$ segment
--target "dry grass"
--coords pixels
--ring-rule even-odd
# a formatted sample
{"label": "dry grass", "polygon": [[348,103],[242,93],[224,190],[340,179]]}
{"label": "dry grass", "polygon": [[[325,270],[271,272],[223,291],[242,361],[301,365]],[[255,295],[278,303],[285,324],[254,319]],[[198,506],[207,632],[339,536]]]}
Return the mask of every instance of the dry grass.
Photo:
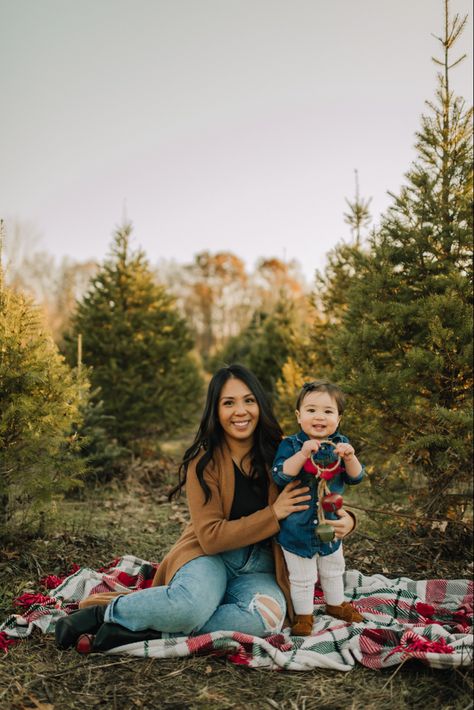
{"label": "dry grass", "polygon": [[399,710],[431,707],[461,709],[471,707],[472,683],[467,671],[432,671],[420,665],[407,664],[398,671],[373,672],[358,666],[348,674],[321,670],[298,673],[283,673],[251,670],[230,664],[223,659],[210,656],[176,660],[117,658],[97,655],[82,657],[71,651],[61,652],[55,648],[52,639],[37,636],[12,648],[4,662],[0,675],[0,707],[15,710],[29,708],[78,710],[87,707],[118,708],[235,708],[293,710],[320,710],[376,708],[392,708]]}
{"label": "dry grass", "polygon": [[[126,708],[213,709],[342,710],[384,708],[395,710],[432,707],[461,710],[472,708],[472,677],[468,669],[446,671],[432,670],[413,662],[380,673],[358,666],[348,673],[319,670],[298,673],[255,671],[231,664],[221,657],[200,656],[179,660],[120,658],[97,655],[82,657],[72,651],[59,651],[51,638],[35,632],[28,640],[17,644],[0,661],[0,709],[73,710],[94,707],[122,710]],[[102,565],[119,555],[129,553],[151,560],[159,560],[181,529],[185,514],[184,504],[169,506],[164,495],[167,479],[162,466],[148,465],[136,468],[127,485],[110,485],[65,502],[62,508],[61,534],[53,531],[44,539],[17,541],[0,549],[0,614],[2,618],[12,611],[12,599],[26,589],[38,589],[38,579],[45,574],[64,574],[73,562],[94,567]],[[470,560],[459,554],[462,540],[451,540],[444,536],[429,541],[417,539],[409,529],[388,529],[386,521],[380,530],[364,524],[345,546],[348,565],[367,573],[384,570],[395,577],[400,573],[417,578],[438,576],[463,577],[469,573]]]}

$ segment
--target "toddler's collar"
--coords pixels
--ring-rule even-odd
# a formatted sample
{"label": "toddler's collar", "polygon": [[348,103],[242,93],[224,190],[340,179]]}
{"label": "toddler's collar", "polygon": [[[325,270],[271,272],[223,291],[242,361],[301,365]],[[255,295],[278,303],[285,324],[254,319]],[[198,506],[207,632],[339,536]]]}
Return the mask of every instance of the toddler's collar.
{"label": "toddler's collar", "polygon": [[[298,434],[296,436],[297,440],[302,444],[310,438],[303,430],[300,430]],[[341,435],[338,429],[332,434],[326,438],[331,441],[336,440],[341,438]]]}

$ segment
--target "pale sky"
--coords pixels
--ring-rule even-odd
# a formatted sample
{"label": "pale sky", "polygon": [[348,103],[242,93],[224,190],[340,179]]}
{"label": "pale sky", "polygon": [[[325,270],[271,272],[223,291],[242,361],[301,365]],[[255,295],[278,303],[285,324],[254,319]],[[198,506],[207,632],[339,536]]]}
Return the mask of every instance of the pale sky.
{"label": "pale sky", "polygon": [[[397,192],[414,156],[413,145],[425,100],[434,96],[436,70],[430,56],[442,54],[432,34],[442,34],[444,2],[435,0],[0,0],[0,216],[32,225],[41,234],[40,249],[79,260],[104,258],[124,210],[134,225],[135,244],[143,248],[153,264],[160,258],[189,262],[199,250],[229,250],[241,256],[251,269],[260,255],[299,260],[308,279],[323,265],[326,251],[351,233],[344,222],[345,198],[354,195],[354,169],[358,168],[361,196],[371,197],[375,223],[390,201],[386,190]],[[452,87],[472,103],[472,19],[452,58],[468,52],[468,60],[452,73]],[[472,10],[469,0],[451,0],[451,12],[463,15]]]}

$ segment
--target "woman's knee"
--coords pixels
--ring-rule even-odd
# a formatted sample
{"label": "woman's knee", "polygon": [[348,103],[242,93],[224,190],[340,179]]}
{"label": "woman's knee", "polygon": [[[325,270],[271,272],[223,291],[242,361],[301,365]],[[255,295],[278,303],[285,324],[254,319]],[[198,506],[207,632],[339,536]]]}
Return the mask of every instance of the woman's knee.
{"label": "woman's knee", "polygon": [[220,604],[225,592],[227,580],[225,568],[221,560],[217,556],[197,558],[180,569],[171,582],[168,588],[169,614],[175,619],[179,619],[179,631],[188,634],[203,625]]}
{"label": "woman's knee", "polygon": [[203,625],[208,618],[213,614],[220,601],[220,595],[208,595],[201,593],[196,589],[191,589],[185,585],[173,585],[169,590],[169,610],[170,616],[179,621],[179,631],[188,634]]}

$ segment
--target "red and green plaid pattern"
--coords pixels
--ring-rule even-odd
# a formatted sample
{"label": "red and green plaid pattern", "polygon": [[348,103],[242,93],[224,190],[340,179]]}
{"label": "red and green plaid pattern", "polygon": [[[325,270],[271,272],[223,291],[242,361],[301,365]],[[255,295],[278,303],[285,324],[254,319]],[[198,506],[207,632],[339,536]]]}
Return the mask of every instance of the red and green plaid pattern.
{"label": "red and green plaid pattern", "polygon": [[[316,590],[313,634],[309,637],[291,637],[289,630],[263,639],[236,632],[223,631],[195,636],[164,639],[128,644],[107,653],[162,658],[183,657],[199,653],[224,654],[231,662],[255,668],[287,670],[307,670],[318,667],[348,671],[358,662],[369,668],[378,669],[396,665],[410,658],[421,660],[432,668],[447,668],[472,664],[473,655],[472,612],[472,582],[465,580],[437,580],[413,581],[407,578],[390,579],[381,575],[364,576],[354,569],[345,573],[345,595],[364,616],[364,622],[350,625],[325,615],[322,597]],[[76,609],[79,601],[95,592],[140,589],[150,586],[156,566],[132,556],[123,556],[101,570],[75,567],[73,572],[64,579],[49,577],[43,580],[44,587],[58,583],[51,591],[37,594],[27,593],[17,599],[20,614],[9,617],[0,627],[0,647],[6,650],[13,640],[27,637],[36,626],[44,633],[51,633],[58,618]]]}

